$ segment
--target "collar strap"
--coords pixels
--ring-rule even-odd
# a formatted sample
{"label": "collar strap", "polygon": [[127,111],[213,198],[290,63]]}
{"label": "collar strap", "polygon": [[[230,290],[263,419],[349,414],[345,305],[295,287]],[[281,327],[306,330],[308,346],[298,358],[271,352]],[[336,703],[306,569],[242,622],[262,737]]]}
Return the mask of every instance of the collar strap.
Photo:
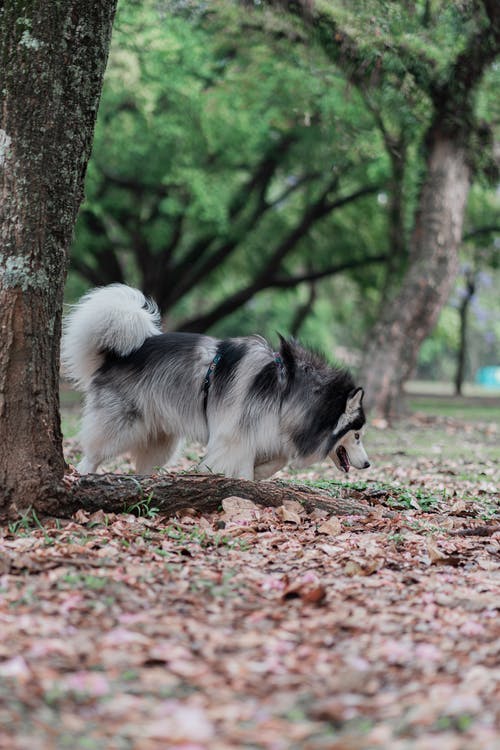
{"label": "collar strap", "polygon": [[207,406],[208,394],[210,386],[212,373],[213,373],[216,367],[222,356],[221,353],[217,353],[210,364],[206,373],[203,384],[203,390],[204,396],[203,405],[204,411],[206,414]]}
{"label": "collar strap", "polygon": [[283,360],[279,352],[274,351],[273,354],[275,363],[278,369],[278,378],[281,384],[285,380],[285,368]]}

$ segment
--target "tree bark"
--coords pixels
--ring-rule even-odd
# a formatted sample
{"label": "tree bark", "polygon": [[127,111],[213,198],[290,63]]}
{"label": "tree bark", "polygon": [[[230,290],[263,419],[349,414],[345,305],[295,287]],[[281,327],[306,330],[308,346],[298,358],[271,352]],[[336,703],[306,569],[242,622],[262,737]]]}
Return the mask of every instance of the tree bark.
{"label": "tree bark", "polygon": [[366,390],[365,404],[377,416],[390,417],[397,413],[400,404],[403,384],[412,374],[421,344],[431,331],[450,292],[458,270],[458,251],[461,240],[465,209],[472,173],[473,154],[472,137],[477,128],[474,113],[474,94],[485,70],[500,53],[500,5],[494,0],[483,0],[484,13],[477,7],[478,19],[482,17],[483,21],[478,31],[472,34],[450,69],[444,82],[428,75],[427,90],[433,102],[434,115],[426,135],[427,173],[421,188],[410,248],[409,264],[399,291],[386,307],[370,335],[362,366],[362,378]]}
{"label": "tree bark", "polygon": [[99,510],[118,513],[129,511],[141,502],[145,510],[153,507],[165,515],[173,515],[187,508],[193,508],[201,513],[217,510],[224,498],[235,496],[246,498],[261,506],[277,507],[290,500],[298,501],[307,512],[319,507],[335,515],[370,514],[370,506],[366,503],[350,497],[335,497],[328,493],[309,486],[286,483],[278,480],[257,482],[212,475],[194,474],[172,474],[153,477],[122,475],[86,475],[68,484],[52,495],[44,507],[44,511],[59,517],[68,517],[80,508],[92,512]]}
{"label": "tree bark", "polygon": [[412,373],[421,344],[432,329],[439,313],[450,292],[458,270],[458,249],[461,241],[463,220],[471,173],[464,145],[436,128],[430,133],[426,176],[421,192],[416,220],[411,243],[409,266],[400,289],[392,301],[387,304],[368,341],[362,365],[362,380],[365,390],[365,404],[378,416],[390,417],[397,414],[403,384]]}
{"label": "tree bark", "polygon": [[64,468],[58,402],[59,346],[63,292],[67,263],[67,253],[83,191],[83,184],[108,51],[116,0],[67,0],[63,3],[19,0],[6,0],[1,13],[0,42],[0,89],[3,99],[0,114],[0,325],[3,345],[0,351],[0,508],[4,513],[41,502],[61,480]]}

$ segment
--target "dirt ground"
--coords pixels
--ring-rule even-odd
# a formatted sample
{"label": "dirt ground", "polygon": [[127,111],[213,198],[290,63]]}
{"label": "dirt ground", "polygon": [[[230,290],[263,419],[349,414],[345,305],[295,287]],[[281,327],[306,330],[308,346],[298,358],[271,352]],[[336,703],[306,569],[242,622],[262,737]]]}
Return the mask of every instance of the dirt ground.
{"label": "dirt ground", "polygon": [[[287,503],[280,509],[261,509],[239,498],[228,499],[219,512],[202,518],[188,510],[180,519],[163,519],[147,499],[119,515],[77,513],[71,521],[45,520],[32,513],[3,529],[0,539],[0,748],[30,750],[88,749],[93,750],[350,750],[378,748],[385,750],[497,750],[500,746],[500,503],[499,429],[496,422],[419,415],[391,429],[380,423],[371,427],[366,439],[373,468],[343,478],[330,464],[286,476],[292,481],[308,482],[369,503],[369,515],[330,517],[318,510],[307,516],[300,505]],[[179,463],[182,470],[196,456],[193,448]],[[75,442],[67,441],[67,458],[74,457]]]}

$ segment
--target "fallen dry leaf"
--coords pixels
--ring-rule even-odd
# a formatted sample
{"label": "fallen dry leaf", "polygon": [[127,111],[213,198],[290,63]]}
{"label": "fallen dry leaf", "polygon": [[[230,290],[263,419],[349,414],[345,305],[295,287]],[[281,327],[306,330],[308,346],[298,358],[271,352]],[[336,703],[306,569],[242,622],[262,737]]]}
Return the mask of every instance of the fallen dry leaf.
{"label": "fallen dry leaf", "polygon": [[383,567],[385,561],[383,557],[365,559],[361,561],[353,560],[349,560],[344,567],[344,574],[348,576],[353,576],[357,575],[364,576],[369,576]]}
{"label": "fallen dry leaf", "polygon": [[342,531],[342,527],[339,517],[333,516],[325,521],[319,526],[317,530],[319,534],[335,536],[339,535]]}
{"label": "fallen dry leaf", "polygon": [[237,496],[230,496],[222,500],[222,505],[225,515],[224,520],[232,522],[251,521],[258,517],[259,513],[259,509],[257,505],[248,499]]}
{"label": "fallen dry leaf", "polygon": [[301,524],[301,518],[299,514],[294,509],[290,509],[284,505],[282,505],[276,509],[276,513],[280,519],[286,522],[296,524]]}

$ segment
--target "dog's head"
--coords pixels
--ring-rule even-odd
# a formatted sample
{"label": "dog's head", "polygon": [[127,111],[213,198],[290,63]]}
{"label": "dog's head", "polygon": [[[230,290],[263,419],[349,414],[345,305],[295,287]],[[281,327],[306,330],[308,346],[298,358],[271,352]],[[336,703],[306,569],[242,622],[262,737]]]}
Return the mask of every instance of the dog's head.
{"label": "dog's head", "polygon": [[284,393],[288,419],[296,424],[292,438],[302,465],[330,456],[337,467],[346,474],[351,466],[360,469],[368,468],[370,464],[362,443],[362,437],[366,420],[362,404],[364,392],[362,388],[356,388],[351,374],[347,370],[330,366],[322,356],[303,347],[294,341],[287,341],[281,337],[280,353],[285,373]]}
{"label": "dog's head", "polygon": [[362,388],[355,388],[349,395],[346,402],[345,410],[338,420],[331,437],[331,447],[329,455],[338,469],[348,474],[351,465],[358,469],[365,469],[369,467],[370,463],[362,442],[366,420],[362,404],[364,392]]}

